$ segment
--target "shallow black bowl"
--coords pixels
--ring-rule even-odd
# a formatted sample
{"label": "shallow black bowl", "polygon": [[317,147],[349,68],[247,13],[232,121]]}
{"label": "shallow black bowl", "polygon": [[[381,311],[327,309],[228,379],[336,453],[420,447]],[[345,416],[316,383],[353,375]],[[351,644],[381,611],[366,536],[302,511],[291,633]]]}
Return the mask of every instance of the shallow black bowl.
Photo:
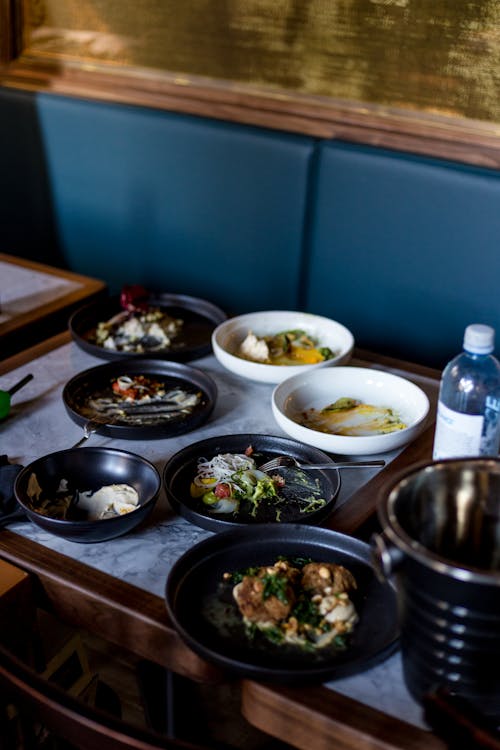
{"label": "shallow black bowl", "polygon": [[[132,453],[110,448],[91,448],[68,449],[43,456],[25,467],[17,476],[14,488],[16,500],[30,520],[47,531],[56,535],[75,542],[84,543],[100,542],[123,535],[140,524],[153,510],[161,485],[161,478],[156,468],[144,458]],[[98,520],[71,520],[51,518],[33,510],[27,492],[29,479],[34,473],[45,494],[55,493],[62,479],[66,479],[71,490],[94,491],[105,485],[116,484],[129,484],[137,490],[139,497],[139,504],[136,510],[120,516]]]}
{"label": "shallow black bowl", "polygon": [[67,411],[72,420],[83,427],[87,421],[103,416],[89,406],[89,400],[98,395],[112,395],[111,380],[123,375],[133,376],[142,375],[162,382],[167,390],[174,387],[180,387],[189,393],[201,392],[200,402],[186,414],[180,412],[169,421],[159,419],[141,424],[133,424],[121,419],[103,421],[97,433],[119,439],[160,439],[173,437],[193,430],[205,422],[213,411],[217,396],[217,388],[213,379],[203,371],[186,364],[141,357],[133,357],[103,364],[78,373],[64,387],[62,397]]}
{"label": "shallow black bowl", "polygon": [[[288,438],[258,434],[237,434],[209,438],[187,446],[172,457],[165,466],[163,480],[168,499],[174,510],[192,523],[211,531],[221,531],[233,528],[266,523],[277,523],[276,505],[263,503],[254,515],[250,512],[252,508],[242,504],[238,512],[229,514],[216,514],[198,498],[190,497],[190,485],[197,472],[198,458],[203,457],[210,459],[218,454],[231,453],[243,453],[250,445],[254,451],[253,456],[259,465],[279,455],[286,455],[296,459],[301,463],[332,464],[332,469],[326,471],[310,469],[307,473],[311,480],[316,482],[326,502],[324,506],[309,513],[301,513],[301,507],[293,496],[278,506],[280,510],[280,523],[320,524],[332,513],[341,485],[340,473],[335,468],[333,459],[318,449]],[[291,470],[281,469],[277,472],[289,478]]]}
{"label": "shallow black bowl", "polygon": [[[290,524],[269,524],[228,531],[213,536],[197,544],[182,555],[171,569],[166,585],[166,606],[172,622],[182,638],[193,650],[207,660],[241,676],[253,679],[291,683],[321,682],[358,673],[375,665],[391,654],[398,646],[398,618],[396,593],[391,585],[379,582],[373,568],[369,546],[355,538],[323,528]],[[297,556],[344,565],[356,578],[358,588],[351,596],[360,618],[346,651],[332,654],[290,653],[272,645],[263,647],[248,639],[242,622],[238,628],[228,627],[229,619],[212,605],[220,596],[220,587],[224,573],[272,563],[280,556],[292,558]],[[223,614],[236,605],[224,601]]]}
{"label": "shallow black bowl", "polygon": [[158,307],[168,314],[184,321],[182,330],[167,349],[152,352],[148,351],[141,354],[107,349],[95,343],[94,337],[96,328],[99,322],[107,321],[122,310],[119,296],[113,296],[104,301],[95,302],[81,308],[72,315],[68,325],[74,341],[79,347],[95,356],[108,360],[116,360],[125,357],[143,356],[156,357],[167,360],[185,362],[207,355],[212,352],[211,337],[214,328],[228,318],[220,308],[205,300],[191,296],[166,293],[152,293],[148,299],[148,304],[152,307]]}

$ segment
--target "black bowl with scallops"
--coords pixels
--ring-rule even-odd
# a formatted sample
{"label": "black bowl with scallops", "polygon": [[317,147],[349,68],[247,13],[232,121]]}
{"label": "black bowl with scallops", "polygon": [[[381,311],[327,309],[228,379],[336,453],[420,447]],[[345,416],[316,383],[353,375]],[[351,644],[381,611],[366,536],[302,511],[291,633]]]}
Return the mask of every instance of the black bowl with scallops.
{"label": "black bowl with scallops", "polygon": [[[142,457],[130,452],[104,447],[89,447],[63,450],[40,457],[22,469],[15,481],[14,492],[17,502],[28,518],[39,527],[57,536],[79,543],[92,543],[105,541],[128,533],[137,527],[147,518],[154,508],[161,485],[161,478],[155,466]],[[137,496],[137,504],[125,512],[122,505],[114,504],[106,517],[93,518],[91,513],[79,507],[79,492],[86,496],[86,505],[90,506],[97,491],[104,487],[124,487],[129,487],[127,498],[135,492]],[[116,498],[120,495],[120,490],[108,493]]]}

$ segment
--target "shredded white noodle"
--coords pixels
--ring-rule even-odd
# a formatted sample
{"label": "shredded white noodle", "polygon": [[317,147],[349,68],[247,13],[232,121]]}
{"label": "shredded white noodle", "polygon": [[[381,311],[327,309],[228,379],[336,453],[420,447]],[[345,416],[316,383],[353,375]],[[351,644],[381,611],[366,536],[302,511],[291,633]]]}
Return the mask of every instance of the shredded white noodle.
{"label": "shredded white noodle", "polygon": [[243,454],[228,454],[215,455],[210,461],[201,456],[198,460],[197,469],[197,474],[194,480],[195,484],[209,489],[212,484],[214,485],[222,481],[230,479],[237,471],[244,470],[253,470],[257,467],[255,461],[251,458]]}

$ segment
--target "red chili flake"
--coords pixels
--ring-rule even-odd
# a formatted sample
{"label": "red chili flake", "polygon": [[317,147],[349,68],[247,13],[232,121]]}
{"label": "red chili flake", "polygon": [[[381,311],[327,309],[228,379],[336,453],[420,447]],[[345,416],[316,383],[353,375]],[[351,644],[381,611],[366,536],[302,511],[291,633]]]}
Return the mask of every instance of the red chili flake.
{"label": "red chili flake", "polygon": [[120,304],[122,308],[131,312],[138,311],[143,311],[147,310],[148,306],[147,300],[149,296],[148,291],[140,285],[124,285],[120,295]]}

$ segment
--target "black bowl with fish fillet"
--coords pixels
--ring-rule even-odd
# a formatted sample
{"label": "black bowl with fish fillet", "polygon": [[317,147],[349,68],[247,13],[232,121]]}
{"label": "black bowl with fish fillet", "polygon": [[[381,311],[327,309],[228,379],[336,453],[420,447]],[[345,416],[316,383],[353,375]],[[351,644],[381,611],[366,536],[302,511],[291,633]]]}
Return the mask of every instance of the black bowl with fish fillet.
{"label": "black bowl with fish fillet", "polygon": [[214,407],[217,395],[217,387],[212,378],[197,368],[179,363],[146,358],[125,358],[118,361],[88,369],[73,377],[63,389],[63,400],[67,411],[72,420],[83,427],[88,420],[98,420],[102,425],[96,430],[99,434],[121,439],[160,439],[176,436],[194,430],[208,419]]}
{"label": "black bowl with fish fillet", "polygon": [[57,536],[79,543],[92,543],[104,541],[126,534],[143,522],[153,510],[161,485],[161,478],[156,468],[148,461],[142,457],[130,452],[104,447],[89,447],[63,450],[40,457],[21,470],[16,479],[14,491],[17,502],[30,520],[43,529]]}

